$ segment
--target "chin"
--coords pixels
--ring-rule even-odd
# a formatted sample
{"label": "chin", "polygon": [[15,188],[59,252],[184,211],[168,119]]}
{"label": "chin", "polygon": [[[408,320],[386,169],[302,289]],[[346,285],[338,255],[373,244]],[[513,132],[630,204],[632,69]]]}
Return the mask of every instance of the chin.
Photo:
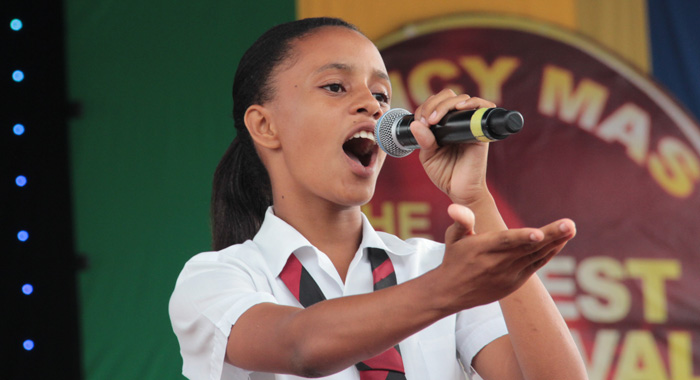
{"label": "chin", "polygon": [[347,195],[342,201],[338,202],[340,204],[351,207],[357,207],[362,206],[370,202],[374,194],[374,188],[372,188],[372,191],[366,192],[363,194],[359,191]]}
{"label": "chin", "polygon": [[367,197],[365,198],[358,198],[350,200],[344,202],[346,206],[353,207],[360,207],[370,202],[372,197]]}

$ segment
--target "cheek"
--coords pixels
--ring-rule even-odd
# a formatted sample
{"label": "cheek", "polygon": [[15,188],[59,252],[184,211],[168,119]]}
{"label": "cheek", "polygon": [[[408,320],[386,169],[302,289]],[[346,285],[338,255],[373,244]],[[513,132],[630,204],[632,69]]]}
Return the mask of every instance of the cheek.
{"label": "cheek", "polygon": [[308,113],[293,115],[293,124],[285,125],[285,129],[283,138],[290,144],[292,144],[294,149],[299,151],[301,155],[307,154],[311,155],[326,154],[341,148],[333,146],[338,144],[338,131],[334,129],[335,125],[331,124],[334,121],[327,118],[322,115],[312,115]]}
{"label": "cheek", "polygon": [[299,115],[292,112],[279,112],[275,114],[275,119],[277,126],[277,131],[283,151],[296,151],[303,147],[307,140],[313,137],[311,131],[309,131],[308,125],[303,118]]}
{"label": "cheek", "polygon": [[320,136],[314,131],[302,128],[299,133],[291,134],[286,142],[287,145],[283,147],[285,158],[290,169],[300,173],[305,173],[304,176],[310,175],[311,177],[327,175],[329,171],[337,170],[337,163],[333,147],[325,136]]}

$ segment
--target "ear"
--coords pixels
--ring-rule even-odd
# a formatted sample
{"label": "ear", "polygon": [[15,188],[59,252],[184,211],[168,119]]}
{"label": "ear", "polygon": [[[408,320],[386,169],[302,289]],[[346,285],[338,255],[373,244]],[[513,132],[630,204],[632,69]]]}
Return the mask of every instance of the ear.
{"label": "ear", "polygon": [[270,149],[277,149],[280,145],[277,131],[268,110],[264,106],[258,105],[251,105],[246,111],[244,118],[245,124],[254,142],[262,147]]}

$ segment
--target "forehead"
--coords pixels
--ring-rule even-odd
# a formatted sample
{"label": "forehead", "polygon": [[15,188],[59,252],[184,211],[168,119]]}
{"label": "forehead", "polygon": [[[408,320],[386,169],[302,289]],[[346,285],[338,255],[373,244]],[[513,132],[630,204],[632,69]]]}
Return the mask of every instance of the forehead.
{"label": "forehead", "polygon": [[297,40],[292,43],[292,52],[288,68],[313,72],[326,68],[339,67],[338,63],[352,68],[364,68],[373,72],[377,71],[385,73],[386,69],[381,55],[374,44],[359,32],[342,27],[323,27],[312,33]]}

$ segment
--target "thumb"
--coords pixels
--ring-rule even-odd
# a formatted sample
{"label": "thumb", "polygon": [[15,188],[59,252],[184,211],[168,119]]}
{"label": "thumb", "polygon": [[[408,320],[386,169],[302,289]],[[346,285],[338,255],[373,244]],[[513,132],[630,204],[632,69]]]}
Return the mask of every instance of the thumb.
{"label": "thumb", "polygon": [[410,130],[416,141],[420,146],[422,150],[435,150],[439,148],[435,137],[431,130],[429,125],[421,121],[415,120],[410,125]]}
{"label": "thumb", "polygon": [[447,211],[449,216],[456,222],[447,230],[445,238],[446,243],[453,243],[459,240],[465,236],[474,234],[475,219],[475,215],[468,207],[456,204],[451,204]]}

